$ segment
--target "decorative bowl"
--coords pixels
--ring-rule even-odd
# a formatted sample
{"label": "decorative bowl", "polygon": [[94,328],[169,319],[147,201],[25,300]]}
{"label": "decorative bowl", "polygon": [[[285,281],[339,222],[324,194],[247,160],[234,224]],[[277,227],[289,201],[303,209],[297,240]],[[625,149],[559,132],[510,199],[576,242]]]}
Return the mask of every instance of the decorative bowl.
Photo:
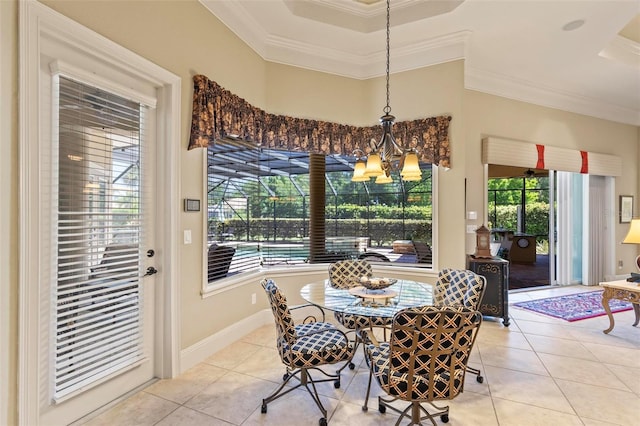
{"label": "decorative bowl", "polygon": [[360,278],[359,283],[364,287],[369,290],[380,290],[388,287],[396,283],[397,279],[390,278],[386,278],[366,277],[364,276]]}

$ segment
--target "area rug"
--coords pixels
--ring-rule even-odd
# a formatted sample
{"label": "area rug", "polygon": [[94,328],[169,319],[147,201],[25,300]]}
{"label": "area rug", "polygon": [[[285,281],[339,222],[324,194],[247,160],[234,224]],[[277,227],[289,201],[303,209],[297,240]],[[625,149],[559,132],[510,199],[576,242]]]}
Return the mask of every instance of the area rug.
{"label": "area rug", "polygon": [[[587,292],[514,303],[513,306],[564,320],[571,322],[599,316],[607,315],[602,305],[602,291],[591,291]],[[632,303],[622,301],[615,299],[611,299],[609,303],[612,313],[624,311],[632,309]]]}

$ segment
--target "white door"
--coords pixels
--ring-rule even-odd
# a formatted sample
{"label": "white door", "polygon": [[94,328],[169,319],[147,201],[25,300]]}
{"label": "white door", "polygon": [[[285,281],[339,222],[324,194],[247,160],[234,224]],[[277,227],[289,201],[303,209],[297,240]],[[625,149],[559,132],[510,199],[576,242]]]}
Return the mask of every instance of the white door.
{"label": "white door", "polygon": [[47,371],[40,391],[48,405],[42,407],[41,420],[47,424],[69,423],[154,378],[154,346],[155,266],[154,185],[154,151],[155,105],[148,105],[129,93],[117,93],[63,72],[53,72],[51,76],[51,115],[52,120],[51,151],[42,154],[42,163],[51,173],[41,181],[42,192],[50,195],[46,204],[52,219],[43,230],[43,255],[50,265],[42,292],[52,297],[42,297],[41,312],[45,313],[49,324],[42,342],[41,360]]}

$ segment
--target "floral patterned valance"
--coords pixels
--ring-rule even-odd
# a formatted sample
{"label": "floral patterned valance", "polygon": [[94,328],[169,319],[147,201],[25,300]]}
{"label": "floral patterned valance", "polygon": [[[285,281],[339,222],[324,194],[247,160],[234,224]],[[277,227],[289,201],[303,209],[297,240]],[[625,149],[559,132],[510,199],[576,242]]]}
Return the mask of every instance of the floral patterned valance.
{"label": "floral patterned valance", "polygon": [[[382,132],[381,126],[360,127],[328,122],[271,114],[251,105],[243,99],[226,90],[203,75],[195,75],[194,80],[193,109],[189,149],[211,146],[215,141],[228,136],[254,142],[258,145],[267,148],[325,154],[351,155],[356,148],[368,154],[371,150],[370,141],[380,139]],[[404,148],[414,148],[419,153],[420,161],[450,168],[450,145],[448,135],[450,116],[439,116],[409,121],[397,122],[393,125],[393,134],[398,144]]]}

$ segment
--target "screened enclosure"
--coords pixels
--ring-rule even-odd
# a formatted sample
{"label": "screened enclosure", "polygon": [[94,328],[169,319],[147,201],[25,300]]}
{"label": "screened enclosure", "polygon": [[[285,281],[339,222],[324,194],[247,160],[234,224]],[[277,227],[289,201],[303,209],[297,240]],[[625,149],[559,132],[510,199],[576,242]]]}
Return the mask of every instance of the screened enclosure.
{"label": "screened enclosure", "polygon": [[391,264],[431,266],[417,263],[415,253],[394,253],[393,242],[417,240],[432,245],[432,171],[430,165],[422,163],[423,179],[416,182],[402,182],[396,174],[392,184],[375,184],[373,180],[369,182],[351,182],[355,157],[335,155],[320,156],[320,165],[312,166],[309,153],[260,148],[250,143],[225,138],[208,148],[207,181],[207,238],[209,281],[262,267],[324,262],[373,255],[370,259],[387,261]]}

